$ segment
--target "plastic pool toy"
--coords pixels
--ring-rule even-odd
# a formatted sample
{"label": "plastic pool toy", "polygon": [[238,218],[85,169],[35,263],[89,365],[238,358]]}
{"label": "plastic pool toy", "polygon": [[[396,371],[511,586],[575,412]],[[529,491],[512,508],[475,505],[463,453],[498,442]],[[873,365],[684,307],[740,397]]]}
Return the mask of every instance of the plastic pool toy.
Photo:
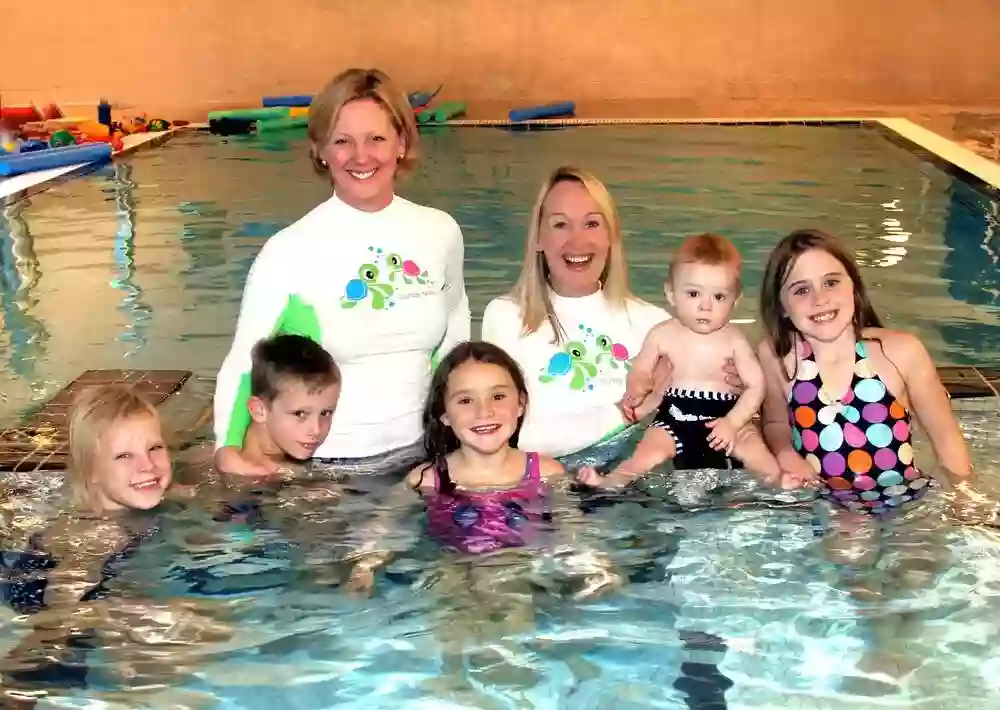
{"label": "plastic pool toy", "polygon": [[571,101],[563,101],[544,105],[512,109],[509,113],[509,121],[516,122],[549,118],[574,116],[575,112],[575,102]]}
{"label": "plastic pool toy", "polygon": [[255,125],[257,122],[251,119],[222,117],[209,120],[209,128],[211,133],[224,136],[246,134],[254,130]]}
{"label": "plastic pool toy", "polygon": [[53,148],[75,145],[77,142],[73,135],[67,130],[64,129],[53,132],[49,139],[49,146]]}
{"label": "plastic pool toy", "polygon": [[304,117],[291,117],[261,120],[257,122],[256,129],[258,133],[270,132],[300,128],[304,128],[308,126],[308,116]]}
{"label": "plastic pool toy", "polygon": [[440,85],[432,92],[413,92],[408,95],[408,101],[411,107],[415,109],[423,108],[429,105],[441,90],[444,85]]}
{"label": "plastic pool toy", "polygon": [[289,107],[270,107],[268,108],[240,109],[220,111],[213,111],[208,114],[209,121],[226,118],[233,119],[248,119],[253,121],[271,119],[284,118],[289,116]]}
{"label": "plastic pool toy", "polygon": [[262,106],[265,108],[282,107],[307,107],[311,105],[313,97],[309,95],[292,95],[288,96],[274,96],[262,98]]}
{"label": "plastic pool toy", "polygon": [[112,147],[106,143],[87,143],[79,145],[72,145],[27,153],[22,153],[0,157],[0,177],[9,177],[29,172],[66,166],[80,163],[103,162],[110,159],[112,152]]}
{"label": "plastic pool toy", "polygon": [[417,116],[418,122],[422,124],[442,123],[455,117],[464,114],[466,110],[466,103],[458,101],[444,102],[434,107],[429,107],[422,111]]}

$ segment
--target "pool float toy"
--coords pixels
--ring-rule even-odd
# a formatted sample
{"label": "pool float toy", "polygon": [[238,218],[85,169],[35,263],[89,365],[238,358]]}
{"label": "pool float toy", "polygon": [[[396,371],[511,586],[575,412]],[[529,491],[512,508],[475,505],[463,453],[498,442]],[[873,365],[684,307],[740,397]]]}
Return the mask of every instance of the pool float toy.
{"label": "pool float toy", "polygon": [[288,96],[274,96],[262,98],[262,107],[266,108],[281,107],[307,107],[311,105],[313,97],[309,95],[292,95]]}
{"label": "pool float toy", "polygon": [[114,134],[101,137],[87,137],[81,135],[77,136],[77,142],[81,144],[91,142],[100,142],[109,144],[114,152],[123,151],[124,145],[121,134],[116,133]]}
{"label": "pool float toy", "polygon": [[144,115],[124,117],[113,125],[114,129],[127,135],[129,134],[142,133],[147,131],[147,123]]}
{"label": "pool float toy", "polygon": [[13,134],[5,131],[0,131],[0,151],[9,154],[20,152],[21,141]]}
{"label": "pool float toy", "polygon": [[19,129],[20,135],[25,138],[37,138],[47,140],[55,133],[61,131],[77,132],[84,126],[98,127],[102,125],[91,119],[82,117],[68,118],[63,118],[25,123]]}
{"label": "pool float toy", "polygon": [[443,88],[443,84],[432,92],[413,92],[408,95],[408,101],[411,108],[418,109],[428,106],[441,90]]}
{"label": "pool float toy", "polygon": [[104,143],[88,143],[79,145],[70,145],[27,153],[22,152],[18,154],[0,157],[0,177],[9,177],[35,171],[60,167],[81,163],[102,162],[110,159],[112,152],[111,145]]}
{"label": "pool float toy", "polygon": [[56,148],[66,146],[75,145],[77,142],[76,138],[68,130],[62,129],[52,133],[48,141],[50,148]]}
{"label": "pool float toy", "polygon": [[270,132],[301,128],[307,127],[309,119],[307,117],[291,117],[263,120],[256,122],[256,129],[258,133]]}
{"label": "pool float toy", "polygon": [[111,105],[107,100],[101,99],[98,105],[97,110],[98,122],[105,125],[110,129],[112,124]]}
{"label": "pool float toy", "polygon": [[3,106],[0,110],[0,122],[4,127],[13,129],[18,128],[24,124],[43,120],[43,116],[33,104],[29,106]]}
{"label": "pool float toy", "polygon": [[65,115],[57,104],[50,104],[41,112],[43,120],[49,120],[62,118]]}
{"label": "pool float toy", "polygon": [[224,118],[209,119],[209,129],[211,133],[224,136],[246,134],[251,132],[257,123],[254,119],[222,117]]}
{"label": "pool float toy", "polygon": [[226,118],[237,119],[262,120],[288,117],[290,108],[286,107],[270,107],[268,108],[239,109],[209,112],[208,117],[210,122],[214,119],[221,119]]}
{"label": "pool float toy", "polygon": [[49,148],[48,144],[44,141],[39,139],[30,139],[23,141],[20,145],[19,153],[27,153],[48,150]]}
{"label": "pool float toy", "polygon": [[107,138],[111,135],[112,131],[110,127],[104,124],[94,121],[87,121],[81,123],[75,127],[75,133],[84,138],[95,140],[101,140]]}
{"label": "pool float toy", "polygon": [[418,117],[418,122],[422,124],[442,123],[453,118],[464,114],[466,110],[466,103],[458,101],[445,102],[421,112]]}
{"label": "pool float toy", "polygon": [[571,101],[564,101],[543,105],[513,109],[508,113],[510,122],[518,122],[548,118],[565,117],[573,116],[575,113],[575,102]]}

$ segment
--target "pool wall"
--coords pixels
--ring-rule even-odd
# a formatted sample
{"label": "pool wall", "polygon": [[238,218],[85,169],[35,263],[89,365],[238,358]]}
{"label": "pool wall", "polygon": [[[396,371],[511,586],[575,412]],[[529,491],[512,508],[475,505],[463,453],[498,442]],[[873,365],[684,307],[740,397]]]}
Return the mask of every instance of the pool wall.
{"label": "pool wall", "polygon": [[103,4],[73,0],[48,0],[45,16],[66,18],[65,22],[40,22],[31,3],[11,3],[0,26],[0,45],[13,70],[3,83],[4,103],[55,100],[66,106],[93,109],[99,98],[176,118],[201,118],[207,108],[258,102],[262,94],[314,92],[337,70],[352,65],[383,67],[409,89],[445,87],[441,97],[467,100],[472,113],[501,115],[514,104],[574,98],[588,115],[810,115],[852,114],[858,110],[903,116],[933,108],[1000,108],[1000,87],[991,74],[1000,57],[993,29],[1000,25],[1000,5],[993,0],[846,0],[807,4],[794,0],[715,0],[711,2],[652,0],[465,0],[371,0],[364,2],[241,0],[171,3],[131,3],[125,11],[108,13]]}

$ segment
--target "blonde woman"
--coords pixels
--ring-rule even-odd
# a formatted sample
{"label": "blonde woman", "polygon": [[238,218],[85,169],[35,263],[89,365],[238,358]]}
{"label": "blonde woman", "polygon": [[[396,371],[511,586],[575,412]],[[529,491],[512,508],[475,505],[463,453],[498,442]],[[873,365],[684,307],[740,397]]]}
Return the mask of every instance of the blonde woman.
{"label": "blonde woman", "polygon": [[[575,453],[618,434],[630,424],[622,410],[628,364],[653,326],[671,317],[665,310],[635,297],[629,290],[618,212],[606,187],[591,173],[574,167],[559,167],[544,181],[533,209],[522,272],[510,294],[490,301],[483,315],[482,338],[505,349],[520,364],[528,382],[531,407],[524,422],[518,446],[554,457]],[[669,374],[669,363],[663,362],[658,372],[657,387],[662,389]]]}
{"label": "blonde woman", "polygon": [[457,222],[444,212],[407,201],[394,193],[397,177],[416,163],[418,134],[406,96],[381,71],[352,69],[336,77],[313,99],[308,130],[313,167],[331,182],[333,195],[298,221],[271,237],[260,251],[248,275],[232,346],[218,374],[214,405],[216,465],[226,471],[235,459],[231,452],[242,443],[249,421],[247,406],[251,352],[256,342],[279,332],[304,335],[323,345],[340,365],[344,381],[329,436],[313,454],[314,458],[359,472],[409,468],[420,459],[421,413],[435,357],[470,337],[470,314],[463,276],[464,240]]}

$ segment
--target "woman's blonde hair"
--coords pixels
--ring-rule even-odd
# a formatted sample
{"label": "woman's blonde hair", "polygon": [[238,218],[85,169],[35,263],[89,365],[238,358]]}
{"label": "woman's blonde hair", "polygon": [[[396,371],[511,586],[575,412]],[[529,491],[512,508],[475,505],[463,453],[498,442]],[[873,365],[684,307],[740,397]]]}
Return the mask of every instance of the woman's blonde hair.
{"label": "woman's blonde hair", "polygon": [[398,160],[398,171],[405,172],[416,166],[419,150],[419,136],[413,112],[406,95],[396,87],[385,73],[377,69],[361,69],[353,68],[345,71],[333,78],[312,101],[309,112],[308,135],[311,144],[310,153],[314,168],[323,176],[329,173],[320,156],[320,151],[326,144],[344,106],[350,102],[362,99],[370,99],[379,104],[389,117],[393,127],[403,140],[405,145],[403,157]]}
{"label": "woman's blonde hair", "polygon": [[105,384],[86,388],[75,399],[69,417],[69,439],[70,463],[65,483],[71,504],[77,508],[93,508],[95,504],[93,494],[94,473],[93,462],[100,449],[101,438],[110,428],[123,421],[142,416],[152,417],[157,423],[161,423],[160,416],[155,406],[128,386],[117,384]]}
{"label": "woman's blonde hair", "polygon": [[576,167],[563,166],[554,170],[543,183],[533,208],[527,238],[525,255],[521,272],[509,296],[520,308],[524,334],[536,332],[544,320],[548,320],[555,336],[554,343],[562,343],[566,335],[553,309],[549,293],[549,268],[544,254],[539,248],[539,236],[545,202],[553,187],[564,182],[574,182],[581,185],[595,202],[604,218],[610,237],[609,251],[601,280],[602,295],[613,308],[625,309],[627,299],[633,298],[628,286],[619,216],[614,202],[605,185],[590,172]]}

